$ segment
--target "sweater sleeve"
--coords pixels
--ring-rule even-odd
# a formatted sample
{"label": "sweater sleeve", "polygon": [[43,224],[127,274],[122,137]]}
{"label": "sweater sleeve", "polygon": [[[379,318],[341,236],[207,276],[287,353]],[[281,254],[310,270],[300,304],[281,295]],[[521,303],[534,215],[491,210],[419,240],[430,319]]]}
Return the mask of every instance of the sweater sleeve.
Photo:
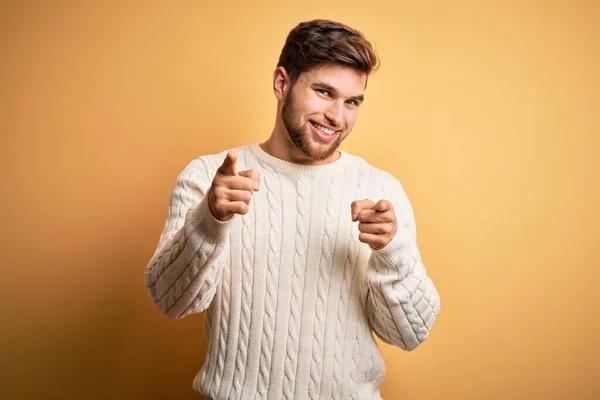
{"label": "sweater sleeve", "polygon": [[379,250],[371,249],[371,254],[367,265],[366,306],[369,320],[374,331],[384,342],[397,346],[405,350],[413,350],[426,339],[440,310],[440,301],[438,293],[424,266],[417,246],[415,218],[410,202],[400,183],[395,180],[393,193],[390,200],[394,206],[398,227],[396,235],[387,246]]}
{"label": "sweater sleeve", "polygon": [[223,262],[218,262],[222,256],[228,240],[228,231],[232,220],[225,222],[218,221],[210,211],[205,195],[210,186],[213,176],[209,162],[200,158],[191,162],[180,174],[172,190],[165,226],[154,254],[146,268],[145,275],[145,284],[151,299],[164,314],[170,318],[181,318],[187,315],[204,311],[209,305],[213,298],[221,275]]}

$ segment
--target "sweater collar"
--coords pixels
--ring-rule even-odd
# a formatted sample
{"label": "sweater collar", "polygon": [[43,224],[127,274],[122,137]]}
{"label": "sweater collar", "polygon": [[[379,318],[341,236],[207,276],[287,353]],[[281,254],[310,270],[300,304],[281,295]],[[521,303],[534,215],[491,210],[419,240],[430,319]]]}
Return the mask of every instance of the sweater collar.
{"label": "sweater collar", "polygon": [[269,165],[274,169],[283,173],[294,174],[305,174],[309,175],[318,174],[337,173],[342,172],[350,159],[350,154],[338,149],[340,156],[338,159],[330,163],[316,166],[312,165],[306,165],[294,163],[277,158],[264,151],[260,146],[258,142],[250,144],[250,149],[259,160]]}

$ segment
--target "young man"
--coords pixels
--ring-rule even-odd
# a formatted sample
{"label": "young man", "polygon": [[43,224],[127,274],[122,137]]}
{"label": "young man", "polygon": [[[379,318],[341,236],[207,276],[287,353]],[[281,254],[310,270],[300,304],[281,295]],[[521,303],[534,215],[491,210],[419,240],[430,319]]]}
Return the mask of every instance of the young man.
{"label": "young man", "polygon": [[167,317],[178,318],[207,310],[205,328],[208,340],[207,358],[192,384],[196,391],[212,399],[378,399],[385,367],[372,332],[386,342],[411,351],[427,337],[440,307],[438,292],[426,273],[417,247],[415,222],[411,205],[400,183],[392,176],[337,148],[353,128],[370,73],[377,67],[377,57],[370,43],[357,30],[333,21],[319,20],[301,23],[289,33],[272,80],[278,105],[276,123],[268,141],[194,159],[182,172],[173,189],[166,224],[155,253],[146,269],[146,284],[152,300]]}

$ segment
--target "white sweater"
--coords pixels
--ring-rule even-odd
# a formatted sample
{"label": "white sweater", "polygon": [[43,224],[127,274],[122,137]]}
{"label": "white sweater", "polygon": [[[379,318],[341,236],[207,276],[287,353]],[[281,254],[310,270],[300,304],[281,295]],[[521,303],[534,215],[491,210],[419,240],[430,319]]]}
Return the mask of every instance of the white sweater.
{"label": "white sweater", "polygon": [[[155,253],[146,269],[145,280],[151,298],[167,317],[179,318],[206,310],[205,329],[209,345],[206,358],[192,385],[196,391],[212,399],[380,399],[379,388],[385,374],[385,366],[372,332],[384,341],[408,350],[416,348],[428,335],[440,307],[439,296],[422,263],[416,241],[416,226],[410,202],[401,185],[393,176],[344,151],[336,162],[321,166],[303,166],[278,159],[263,151],[257,143],[238,149],[238,171],[255,168],[261,171],[261,189],[254,194],[248,213],[225,222],[216,221],[203,198],[228,151],[195,159],[181,173],[172,191],[166,223]],[[398,231],[391,243],[380,251],[358,241],[358,223],[351,220],[351,202],[363,199],[392,201],[398,222]]]}

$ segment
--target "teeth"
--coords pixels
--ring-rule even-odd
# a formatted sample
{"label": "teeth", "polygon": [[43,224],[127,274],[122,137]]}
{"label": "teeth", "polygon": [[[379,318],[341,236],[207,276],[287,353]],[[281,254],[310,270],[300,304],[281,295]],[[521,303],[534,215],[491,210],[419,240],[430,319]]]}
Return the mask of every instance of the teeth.
{"label": "teeth", "polygon": [[314,124],[320,132],[324,133],[328,135],[332,135],[335,131],[324,127],[316,123],[314,123]]}

